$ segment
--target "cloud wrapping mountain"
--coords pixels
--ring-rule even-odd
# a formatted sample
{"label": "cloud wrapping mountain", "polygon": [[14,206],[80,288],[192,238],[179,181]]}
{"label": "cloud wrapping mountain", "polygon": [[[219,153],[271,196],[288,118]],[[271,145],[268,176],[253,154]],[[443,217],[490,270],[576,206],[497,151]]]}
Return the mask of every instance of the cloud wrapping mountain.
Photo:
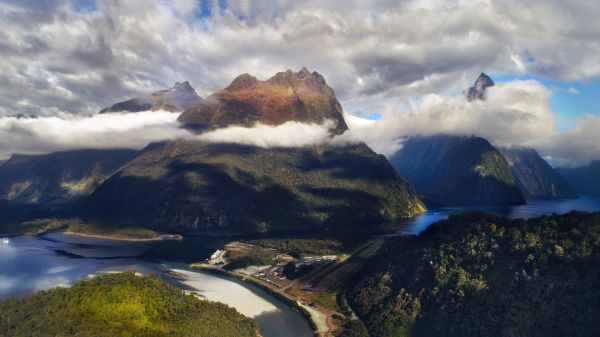
{"label": "cloud wrapping mountain", "polygon": [[364,140],[378,150],[387,154],[395,150],[389,143],[398,142],[398,138],[414,135],[431,135],[439,133],[462,135],[476,135],[484,137],[496,144],[503,145],[515,144],[528,145],[555,135],[555,119],[548,104],[549,90],[536,81],[511,81],[488,88],[486,101],[469,101],[462,95],[447,97],[433,94],[427,95],[411,103],[411,107],[406,112],[390,107],[383,115],[381,120],[368,124],[351,126],[350,134],[342,136],[354,140]]}
{"label": "cloud wrapping mountain", "polygon": [[250,145],[266,148],[271,147],[298,147],[303,146],[316,145],[328,142],[331,137],[329,131],[334,125],[334,121],[328,120],[321,124],[310,124],[291,121],[275,126],[265,125],[258,123],[253,128],[235,126],[207,132],[197,136],[197,139],[211,143],[232,143]]}
{"label": "cloud wrapping mountain", "polygon": [[179,124],[176,120],[179,115],[166,111],[148,111],[135,113],[120,113],[96,115],[91,117],[72,117],[68,118],[54,117],[27,118],[7,117],[0,118],[0,139],[7,140],[0,142],[0,158],[6,158],[13,153],[34,154],[45,153],[62,150],[92,148],[97,149],[124,148],[141,149],[151,142],[175,139],[190,136],[189,132],[179,128]]}

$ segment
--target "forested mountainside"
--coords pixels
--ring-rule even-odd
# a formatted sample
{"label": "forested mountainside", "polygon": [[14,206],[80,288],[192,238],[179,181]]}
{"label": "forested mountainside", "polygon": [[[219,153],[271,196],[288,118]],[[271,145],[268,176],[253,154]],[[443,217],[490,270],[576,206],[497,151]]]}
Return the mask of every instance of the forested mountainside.
{"label": "forested mountainside", "polygon": [[432,225],[418,236],[400,237],[388,240],[363,271],[361,277],[348,288],[348,300],[366,324],[372,337],[395,336],[492,336],[596,336],[600,310],[600,213],[586,213],[574,212],[564,215],[544,216],[528,220],[519,219],[515,220],[477,212],[454,216]]}
{"label": "forested mountainside", "polygon": [[415,215],[426,209],[411,185],[399,175],[383,156],[376,154],[364,144],[339,147],[327,145],[297,148],[265,148],[233,144],[211,144],[194,141],[177,141],[151,145],[138,157],[101,185],[89,198],[88,206],[93,215],[105,221],[181,232],[218,231],[262,231],[323,228],[356,225],[366,226],[386,220]]}
{"label": "forested mountainside", "polygon": [[413,184],[426,204],[440,206],[489,206],[522,204],[525,200],[517,185],[506,160],[499,151],[483,138],[470,136],[436,135],[432,136],[415,136],[403,141],[403,147],[389,158],[391,164],[397,169],[399,173]]}

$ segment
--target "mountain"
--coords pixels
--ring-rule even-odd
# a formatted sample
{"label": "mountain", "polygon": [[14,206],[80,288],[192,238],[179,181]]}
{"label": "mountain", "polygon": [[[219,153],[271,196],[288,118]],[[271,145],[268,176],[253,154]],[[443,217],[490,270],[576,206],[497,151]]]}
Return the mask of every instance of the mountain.
{"label": "mountain", "polygon": [[600,308],[600,213],[593,214],[574,212],[563,215],[553,215],[530,219],[511,219],[475,212],[452,216],[431,226],[417,236],[392,237],[365,265],[358,278],[349,283],[346,296],[351,306],[365,324],[371,337],[405,336],[488,337],[522,336],[527,337],[598,336],[598,315]]}
{"label": "mountain", "polygon": [[0,166],[0,199],[31,203],[52,203],[68,201],[87,195],[114,172],[137,155],[138,151],[121,149],[114,150],[77,150],[38,155],[13,155],[4,165]]}
{"label": "mountain", "polygon": [[585,195],[600,196],[600,161],[595,161],[586,166],[575,168],[557,168],[557,172],[562,176],[581,194]]}
{"label": "mountain", "polygon": [[176,83],[172,88],[148,94],[117,103],[100,111],[100,114],[124,111],[133,112],[137,112],[151,110],[165,110],[173,112],[180,112],[185,110],[202,102],[202,98],[196,94],[196,90],[186,81],[182,83]]}
{"label": "mountain", "polygon": [[506,160],[499,151],[483,138],[470,136],[435,135],[433,136],[417,136],[409,138],[403,143],[403,147],[389,158],[390,162],[402,176],[411,181],[427,205],[442,206],[489,206],[522,204],[525,200],[517,185]]}
{"label": "mountain", "polygon": [[526,198],[547,198],[551,199],[570,198],[577,198],[577,193],[572,186],[549,165],[544,159],[540,157],[536,150],[528,148],[511,147],[513,148],[500,148],[500,151],[507,160],[519,187]]}
{"label": "mountain", "polygon": [[339,134],[343,132],[348,128],[343,116],[343,111],[341,105],[336,98],[333,90],[327,84],[323,76],[316,72],[311,73],[304,67],[301,71],[295,73],[290,70],[278,73],[266,81],[261,81],[248,74],[240,75],[226,88],[208,97],[200,103],[181,114],[179,121],[189,128],[200,130],[230,126],[252,126],[258,122],[269,125],[277,125],[290,121],[319,124],[327,120],[332,120],[335,124],[331,129],[332,133]]}
{"label": "mountain", "polygon": [[486,100],[486,89],[495,85],[493,81],[489,76],[482,72],[477,79],[474,85],[468,89],[465,93],[468,101],[481,100]]}
{"label": "mountain", "polygon": [[297,148],[264,148],[234,144],[212,144],[182,140],[164,143],[153,144],[96,189],[86,202],[91,215],[100,220],[115,223],[148,227],[179,233],[200,232],[245,232],[310,229],[358,225],[368,226],[373,223],[418,214],[425,209],[410,183],[400,177],[384,157],[375,153],[365,144],[351,145],[340,147],[326,145]]}

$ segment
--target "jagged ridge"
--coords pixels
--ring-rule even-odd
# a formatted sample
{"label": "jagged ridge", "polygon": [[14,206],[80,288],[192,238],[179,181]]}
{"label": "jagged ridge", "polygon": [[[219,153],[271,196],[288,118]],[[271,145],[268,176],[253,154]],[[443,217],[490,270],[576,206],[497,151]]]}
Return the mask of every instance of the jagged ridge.
{"label": "jagged ridge", "polygon": [[258,122],[269,125],[277,125],[290,121],[296,121],[308,123],[321,123],[326,120],[333,120],[336,124],[330,131],[338,135],[348,129],[343,116],[343,110],[332,89],[327,84],[323,76],[316,72],[311,73],[304,67],[301,71],[295,73],[290,70],[278,73],[266,81],[261,81],[248,74],[240,75],[226,88],[210,96],[199,104],[187,110],[179,117],[179,121],[189,128],[200,130],[210,129],[234,125],[245,126],[252,126]]}

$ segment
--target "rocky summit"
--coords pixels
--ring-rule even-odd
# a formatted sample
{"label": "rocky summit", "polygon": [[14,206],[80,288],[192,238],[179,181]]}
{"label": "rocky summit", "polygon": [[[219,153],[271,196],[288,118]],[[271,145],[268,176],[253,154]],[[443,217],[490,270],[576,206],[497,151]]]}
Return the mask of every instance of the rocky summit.
{"label": "rocky summit", "polygon": [[486,99],[486,92],[487,88],[494,86],[495,84],[491,78],[487,75],[485,73],[481,73],[477,79],[474,85],[467,90],[465,92],[468,101],[480,100],[482,101]]}
{"label": "rocky summit", "polygon": [[327,120],[334,121],[334,126],[329,130],[334,134],[342,134],[348,127],[344,120],[342,107],[337,99],[333,90],[326,82],[322,75],[316,72],[310,72],[305,67],[298,72],[288,71],[278,73],[266,81],[262,81],[248,74],[241,75],[234,79],[232,83],[224,89],[212,95],[193,107],[188,109],[178,118],[188,129],[203,130],[231,126],[243,126],[250,127],[257,123],[269,125],[279,125],[289,121],[320,124]]}
{"label": "rocky summit", "polygon": [[174,112],[181,112],[201,102],[202,98],[198,96],[194,88],[186,81],[181,83],[177,82],[172,88],[155,92],[130,99],[113,105],[100,111],[101,114],[106,113],[119,112],[123,111],[132,112],[164,110]]}

